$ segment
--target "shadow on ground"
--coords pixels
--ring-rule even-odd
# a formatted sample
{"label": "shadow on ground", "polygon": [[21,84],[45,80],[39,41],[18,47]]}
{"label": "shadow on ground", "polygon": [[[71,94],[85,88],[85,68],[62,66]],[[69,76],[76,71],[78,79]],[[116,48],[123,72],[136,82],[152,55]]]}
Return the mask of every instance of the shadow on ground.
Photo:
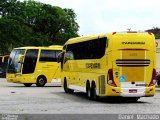
{"label": "shadow on ground", "polygon": [[126,98],[118,97],[109,97],[99,98],[99,99],[95,101],[96,100],[90,100],[88,99],[86,94],[81,92],[78,92],[70,93],[61,92],[56,94],[69,100],[70,100],[78,102],[84,102],[84,101],[89,103],[98,104],[96,103],[100,103],[104,104],[102,103],[111,104],[136,104],[134,103],[139,104],[143,104],[148,102],[141,101],[139,98],[139,100],[135,102],[127,99]]}

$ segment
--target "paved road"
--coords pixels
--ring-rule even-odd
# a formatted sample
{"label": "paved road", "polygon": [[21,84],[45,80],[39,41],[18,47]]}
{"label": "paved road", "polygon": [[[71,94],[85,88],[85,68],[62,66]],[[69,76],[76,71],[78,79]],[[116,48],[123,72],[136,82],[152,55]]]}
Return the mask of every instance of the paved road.
{"label": "paved road", "polygon": [[15,114],[117,114],[149,114],[160,114],[160,88],[157,88],[155,97],[144,97],[140,99],[137,103],[112,102],[110,102],[105,100],[97,101],[92,101],[88,100],[84,93],[76,92],[72,94],[68,94],[64,93],[63,88],[61,87],[54,86],[53,84],[49,84],[48,83],[46,87],[37,87],[33,85],[32,87],[25,87],[21,84],[7,83],[4,79],[0,79],[0,113]]}

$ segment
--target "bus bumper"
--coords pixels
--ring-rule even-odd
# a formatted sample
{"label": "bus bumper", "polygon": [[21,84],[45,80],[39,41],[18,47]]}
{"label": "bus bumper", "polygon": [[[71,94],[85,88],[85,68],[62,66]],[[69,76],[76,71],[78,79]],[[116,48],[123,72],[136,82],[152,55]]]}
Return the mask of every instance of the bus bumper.
{"label": "bus bumper", "polygon": [[106,87],[107,89],[105,94],[100,94],[98,95],[103,97],[106,96],[114,96],[129,97],[147,97],[154,96],[155,92],[155,86],[146,87],[134,88],[125,88],[115,87],[107,85]]}
{"label": "bus bumper", "polygon": [[29,76],[24,77],[23,75],[19,74],[14,75],[10,74],[8,74],[6,78],[8,82],[17,83],[35,83],[34,80],[35,82],[34,77],[32,80],[31,77]]}
{"label": "bus bumper", "polygon": [[7,78],[7,82],[18,83],[22,83],[21,78],[22,77],[15,77],[14,75],[14,77],[11,75],[7,75],[6,80]]}

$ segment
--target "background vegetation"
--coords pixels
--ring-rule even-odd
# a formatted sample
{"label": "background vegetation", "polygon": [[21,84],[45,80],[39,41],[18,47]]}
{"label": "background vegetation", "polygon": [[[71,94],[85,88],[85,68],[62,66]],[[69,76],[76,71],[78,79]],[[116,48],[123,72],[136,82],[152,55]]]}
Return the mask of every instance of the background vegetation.
{"label": "background vegetation", "polygon": [[[57,6],[52,6],[48,4],[44,4],[33,0],[27,0],[23,2],[21,2],[17,0],[0,0],[0,54],[9,54],[12,49],[16,47],[29,46],[46,46],[56,44],[64,44],[66,40],[70,38],[77,37],[78,35],[79,26],[77,22],[76,21],[76,15],[72,9],[63,9]],[[160,29],[156,27],[153,28],[145,31],[151,32],[155,34],[155,37],[160,39]]]}
{"label": "background vegetation", "polygon": [[156,27],[154,27],[151,29],[146,30],[146,32],[150,32],[154,33],[156,39],[160,39],[160,28]]}
{"label": "background vegetation", "polygon": [[46,4],[45,4],[31,0],[26,0],[28,1],[21,2],[17,0],[0,0],[0,53],[2,54],[6,54],[10,52],[14,47],[27,46],[46,46],[56,44],[64,44],[64,42],[70,38],[79,36],[78,35],[78,31],[79,27],[77,23],[76,22],[76,15],[72,9],[63,9],[57,6],[53,6]]}

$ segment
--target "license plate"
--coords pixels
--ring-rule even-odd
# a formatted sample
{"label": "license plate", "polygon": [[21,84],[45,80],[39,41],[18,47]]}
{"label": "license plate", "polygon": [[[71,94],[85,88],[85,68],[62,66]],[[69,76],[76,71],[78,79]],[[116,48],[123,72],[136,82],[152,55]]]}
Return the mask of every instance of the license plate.
{"label": "license plate", "polygon": [[137,89],[131,89],[130,88],[129,93],[137,93]]}

